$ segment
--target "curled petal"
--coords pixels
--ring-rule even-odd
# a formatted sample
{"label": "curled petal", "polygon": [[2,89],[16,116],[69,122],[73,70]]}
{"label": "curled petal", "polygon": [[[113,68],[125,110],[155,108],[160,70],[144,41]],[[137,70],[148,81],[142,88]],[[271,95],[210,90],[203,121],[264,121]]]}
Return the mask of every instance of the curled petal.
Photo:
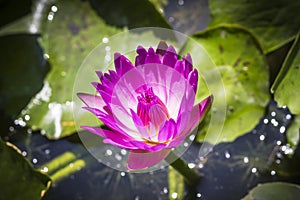
{"label": "curled petal", "polygon": [[83,93],[77,93],[77,95],[88,107],[97,108],[95,107],[100,108],[102,108],[106,105],[102,98],[102,97],[89,94]]}
{"label": "curled petal", "polygon": [[125,73],[134,68],[134,67],[130,61],[124,56],[119,53],[115,53],[114,56],[114,62],[116,70],[118,75],[121,76],[125,74]]}
{"label": "curled petal", "polygon": [[185,78],[187,78],[189,74],[192,70],[193,66],[192,65],[192,59],[190,54],[186,54],[188,55],[183,59],[184,65],[184,74]]}
{"label": "curled petal", "polygon": [[190,84],[193,88],[195,93],[196,93],[197,89],[198,81],[198,72],[195,68],[194,70],[190,72],[188,76],[188,80]]}
{"label": "curled petal", "polygon": [[164,149],[158,152],[139,151],[131,151],[128,157],[127,164],[127,169],[130,170],[138,170],[145,169],[149,167],[153,166],[157,164],[161,161],[169,154],[170,150],[168,149]]}
{"label": "curled petal", "polygon": [[137,66],[145,64],[145,60],[147,55],[147,52],[145,48],[141,46],[138,46],[136,52],[138,53],[138,57],[137,55],[135,61],[135,66]]}
{"label": "curled petal", "polygon": [[166,142],[170,140],[171,138],[172,140],[173,135],[176,135],[177,133],[177,127],[176,122],[172,119],[168,120],[170,121],[166,121],[160,130],[158,134],[158,141],[164,143],[162,142]]}

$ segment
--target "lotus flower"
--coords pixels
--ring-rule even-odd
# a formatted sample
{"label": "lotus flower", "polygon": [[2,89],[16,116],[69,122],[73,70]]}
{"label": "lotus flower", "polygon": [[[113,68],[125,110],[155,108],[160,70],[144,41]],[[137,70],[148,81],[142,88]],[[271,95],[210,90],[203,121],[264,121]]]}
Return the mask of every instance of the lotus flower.
{"label": "lotus flower", "polygon": [[130,150],[127,161],[127,166],[128,170],[138,170],[147,168],[155,165],[164,159],[170,153],[171,149],[180,145],[185,139],[195,128],[202,119],[206,112],[209,108],[212,100],[210,96],[199,103],[194,105],[198,82],[198,73],[197,69],[193,69],[191,56],[189,54],[181,59],[177,54],[173,46],[168,46],[165,42],[160,42],[156,50],[151,47],[147,50],[141,46],[137,46],[137,54],[134,66],[125,56],[118,53],[114,53],[114,60],[115,70],[110,70],[106,73],[96,72],[101,82],[92,83],[99,95],[94,95],[82,93],[77,94],[86,105],[85,109],[91,112],[107,126],[109,130],[97,127],[83,126],[80,127],[104,138],[103,142],[109,144],[125,149]]}

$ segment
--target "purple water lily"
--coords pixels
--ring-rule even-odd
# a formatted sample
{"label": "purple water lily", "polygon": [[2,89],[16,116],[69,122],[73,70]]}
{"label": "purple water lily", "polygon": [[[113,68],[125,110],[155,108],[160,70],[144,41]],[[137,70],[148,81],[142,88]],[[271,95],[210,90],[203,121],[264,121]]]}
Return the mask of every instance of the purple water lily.
{"label": "purple water lily", "polygon": [[99,77],[100,81],[92,83],[100,95],[94,95],[82,93],[77,94],[86,105],[85,109],[91,112],[107,126],[109,130],[96,127],[82,126],[80,127],[104,138],[103,142],[131,151],[128,156],[127,165],[128,170],[136,170],[148,168],[158,163],[166,157],[172,149],[180,145],[184,140],[195,128],[202,119],[211,104],[212,98],[208,97],[201,102],[194,105],[198,82],[198,73],[197,69],[193,69],[191,56],[189,54],[185,57],[179,58],[173,46],[169,46],[161,41],[156,50],[151,47],[147,50],[141,46],[136,49],[137,54],[134,65],[124,56],[116,52],[114,56],[115,71],[111,70],[104,74],[99,71],[96,72]]}

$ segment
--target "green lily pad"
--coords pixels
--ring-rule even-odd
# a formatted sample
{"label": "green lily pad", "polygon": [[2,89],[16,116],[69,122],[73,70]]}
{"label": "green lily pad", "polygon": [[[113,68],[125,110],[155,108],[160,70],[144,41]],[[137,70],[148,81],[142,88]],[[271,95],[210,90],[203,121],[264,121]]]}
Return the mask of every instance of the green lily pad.
{"label": "green lily pad", "polygon": [[288,0],[289,1],[275,0],[271,3],[267,0],[257,1],[253,0],[247,1],[229,0],[231,1],[219,0],[211,0],[209,2],[211,14],[211,20],[210,27],[223,23],[240,25],[248,29],[258,40],[262,46],[264,52],[269,52],[274,50],[292,40],[297,34],[299,30],[300,18],[300,1]]}
{"label": "green lily pad", "polygon": [[[97,12],[105,21],[108,24],[120,27],[136,28],[143,27],[159,27],[170,28],[170,26],[165,20],[161,14],[156,10],[155,5],[148,0],[131,0],[127,1],[119,0],[114,0],[113,3],[111,1],[95,0],[90,0],[92,6]],[[156,5],[161,2],[154,2]]]}
{"label": "green lily pad", "polygon": [[21,154],[19,150],[14,146],[7,142],[3,142],[0,138],[0,156],[1,160],[0,165],[0,175],[1,195],[1,199],[8,199],[21,200],[25,199],[38,200],[43,196],[49,188],[51,183],[49,177],[33,169],[25,158]]}
{"label": "green lily pad", "polygon": [[299,142],[300,130],[300,115],[295,115],[292,124],[288,127],[287,134],[287,138],[288,142],[291,146],[291,147],[295,149],[297,146]]}
{"label": "green lily pad", "polygon": [[286,105],[290,110],[294,114],[300,114],[300,106],[298,101],[300,97],[299,86],[300,88],[300,79],[299,81],[300,73],[300,34],[299,34],[292,47],[288,55],[285,60],[281,70],[278,75],[272,87],[272,91],[274,92],[274,98],[277,102],[280,107]]}
{"label": "green lily pad", "polygon": [[32,96],[38,92],[42,88],[44,76],[48,70],[46,61],[44,59],[41,47],[38,43],[38,35],[19,34],[17,35],[0,36],[0,64],[3,69],[0,74],[0,110],[3,110],[7,115],[14,116],[18,115],[27,104]]}
{"label": "green lily pad", "polygon": [[[100,43],[107,44],[108,49],[104,47],[103,52],[96,52],[100,56],[96,56],[92,63],[89,64],[99,70],[108,63],[112,63],[113,53],[117,51],[121,52],[128,47],[135,38],[125,38],[121,43],[110,45],[109,37],[124,30],[106,24],[104,19],[99,18],[90,6],[89,2],[73,1],[68,1],[57,1],[55,5],[57,9],[52,13],[53,18],[48,25],[48,32],[44,33],[43,37],[41,41],[52,68],[45,79],[43,88],[31,101],[23,112],[22,117],[29,115],[30,119],[27,124],[34,130],[41,128],[48,138],[53,139],[57,139],[71,134],[76,131],[73,115],[73,110],[74,102],[72,101],[73,95],[73,88],[76,78],[79,69],[84,60],[95,47]],[[91,74],[84,70],[79,73],[85,74],[86,78],[79,88],[81,92],[89,92],[93,88],[89,83],[93,81],[97,81],[96,77],[95,70]],[[85,110],[78,119],[83,125],[90,125],[96,121],[94,116]],[[109,60],[100,59],[101,53],[108,54]],[[145,40],[154,41],[148,38],[156,38],[153,34]],[[151,16],[146,17],[151,18]]]}
{"label": "green lily pad", "polygon": [[281,199],[290,200],[294,200],[299,198],[300,194],[300,186],[295,184],[280,182],[273,182],[275,183],[270,183],[260,184],[249,192],[249,194],[242,199],[245,200],[270,200],[268,199],[277,200],[283,200]]}
{"label": "green lily pad", "polygon": [[[73,94],[73,86],[75,79],[76,73],[85,57],[97,44],[101,42],[103,38],[116,33],[117,29],[106,25],[91,9],[88,2],[72,1],[57,1],[55,5],[59,10],[54,14],[54,18],[48,25],[48,31],[43,36],[42,44],[49,57],[49,62],[52,68],[44,81],[44,86],[40,92],[34,97],[31,100],[24,111],[22,117],[29,114],[30,118],[28,124],[33,130],[42,129],[48,138],[54,139],[66,136],[75,132],[75,128],[73,120],[72,100]],[[88,119],[89,114],[82,117]]]}
{"label": "green lily pad", "polygon": [[[193,36],[194,41],[189,41],[184,50],[187,52],[191,52],[194,60],[194,67],[197,67],[201,73],[202,78],[198,85],[197,97],[198,101],[204,97],[212,93],[214,96],[214,101],[211,112],[211,116],[215,115],[216,119],[206,117],[203,126],[199,128],[198,141],[203,140],[213,143],[224,141],[232,141],[239,136],[253,129],[265,112],[265,107],[270,98],[268,91],[268,65],[261,49],[254,37],[247,31],[238,27],[226,26],[221,26]],[[202,45],[215,63],[216,67],[202,63],[201,56],[196,57],[197,53],[191,44],[195,41]],[[208,130],[208,123],[210,125]]]}

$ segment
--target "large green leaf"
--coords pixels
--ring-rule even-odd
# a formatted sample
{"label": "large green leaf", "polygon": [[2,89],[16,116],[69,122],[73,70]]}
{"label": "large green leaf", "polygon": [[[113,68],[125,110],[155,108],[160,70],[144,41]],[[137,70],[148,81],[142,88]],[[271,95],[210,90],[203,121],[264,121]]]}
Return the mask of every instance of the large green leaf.
{"label": "large green leaf", "polygon": [[[212,114],[219,115],[217,118],[218,123],[225,123],[222,132],[219,134],[216,126],[222,126],[223,124],[211,125],[209,134],[199,134],[197,139],[202,140],[205,136],[205,140],[213,143],[223,141],[230,141],[252,129],[258,122],[263,115],[266,105],[269,100],[268,85],[268,66],[262,51],[259,45],[249,32],[238,27],[225,26],[221,26],[193,36],[195,41],[189,41],[185,47],[185,51],[190,52],[194,52],[192,43],[196,41],[204,47],[215,63],[216,69],[209,65],[201,64],[201,57],[194,56],[194,66],[199,69],[203,76],[199,84],[197,95],[198,100],[211,93],[214,95],[214,103],[212,107]],[[206,117],[206,127],[200,128],[200,133],[207,129],[209,121]],[[221,74],[221,80],[218,80],[217,73]],[[207,84],[209,91],[203,86]],[[210,123],[216,123],[212,118]],[[221,99],[226,99],[226,102]]]}
{"label": "large green leaf", "polygon": [[[29,115],[31,119],[27,122],[34,130],[39,129],[43,129],[47,137],[56,139],[71,134],[76,130],[73,118],[73,88],[77,72],[84,60],[95,47],[102,42],[106,45],[93,58],[93,62],[88,64],[94,69],[92,73],[85,70],[79,72],[80,75],[85,76],[84,83],[78,83],[81,92],[90,92],[92,88],[89,82],[97,81],[95,71],[96,69],[100,70],[101,66],[105,66],[112,61],[113,53],[117,51],[121,52],[126,49],[132,46],[131,40],[138,41],[138,36],[131,38],[127,37],[115,44],[111,44],[109,37],[124,30],[106,24],[104,20],[98,17],[96,13],[91,8],[89,2],[85,2],[72,0],[66,1],[57,1],[55,5],[58,10],[52,11],[53,18],[48,26],[48,30],[43,36],[42,44],[49,57],[49,61],[52,68],[45,80],[44,87],[31,101],[23,112],[23,116]],[[77,119],[83,124],[87,125],[91,122],[95,122],[96,118],[89,113],[78,111],[83,114]],[[147,42],[151,42],[155,37],[152,33],[148,38],[142,38]],[[105,59],[100,59],[106,55],[109,56],[109,60]],[[157,40],[156,43],[151,45],[157,45]],[[136,45],[135,47],[130,50],[136,49]],[[147,10],[147,7],[142,8]]]}
{"label": "large green leaf", "polygon": [[285,105],[288,106],[288,107],[293,114],[300,114],[300,106],[298,102],[298,100],[300,97],[299,86],[300,88],[300,79],[299,81],[300,73],[300,34],[299,34],[283,64],[282,68],[277,77],[272,87],[272,91],[275,92],[274,97],[280,107]]}
{"label": "large green leaf", "polygon": [[251,190],[249,194],[242,199],[245,200],[283,200],[281,199],[288,200],[294,200],[299,198],[300,194],[300,186],[298,185],[288,183],[280,182],[273,182],[275,183],[271,183],[259,184],[258,186]]}
{"label": "large green leaf", "polygon": [[92,6],[97,12],[108,24],[120,27],[136,28],[141,27],[159,27],[170,28],[169,24],[165,20],[161,14],[156,10],[154,5],[148,0],[131,0],[127,1],[119,0],[114,0],[113,2],[109,1],[97,0],[90,0]]}
{"label": "large green leaf", "polygon": [[238,24],[248,29],[257,38],[261,44],[264,52],[269,52],[276,49],[280,46],[292,40],[299,31],[300,17],[300,1],[288,0],[289,1],[279,0],[275,0],[271,2],[267,0],[256,1],[254,0],[242,0],[244,1],[236,0],[209,0],[212,22],[211,20],[210,26],[214,26],[221,23]]}
{"label": "large green leaf", "polygon": [[0,177],[1,195],[0,199],[5,199],[22,200],[27,199],[36,200],[40,199],[45,193],[48,189],[51,183],[49,177],[33,169],[28,162],[20,153],[18,149],[11,144],[7,142],[6,145],[0,138],[0,156],[1,160],[0,165]]}
{"label": "large green leaf", "polygon": [[37,41],[38,37],[37,35],[20,34],[21,35],[9,35],[0,37],[0,65],[2,68],[0,75],[0,110],[3,109],[8,115],[17,115],[26,105],[32,96],[42,88],[43,79],[47,70],[47,66],[43,56],[42,50]]}

